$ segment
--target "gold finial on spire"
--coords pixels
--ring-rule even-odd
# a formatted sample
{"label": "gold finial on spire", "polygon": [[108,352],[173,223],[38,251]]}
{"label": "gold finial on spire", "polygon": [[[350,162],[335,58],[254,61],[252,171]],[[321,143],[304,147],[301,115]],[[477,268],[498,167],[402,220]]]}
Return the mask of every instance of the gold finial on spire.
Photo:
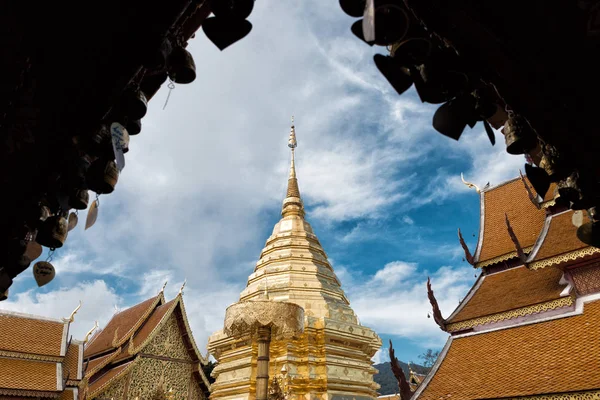
{"label": "gold finial on spire", "polygon": [[168,282],[168,280],[166,280],[163,285],[159,293],[160,295],[160,293],[164,293],[164,291]]}
{"label": "gold finial on spire", "polygon": [[297,143],[295,131],[295,127],[293,123],[293,115],[292,117],[292,124],[288,142],[288,146],[291,150],[290,170],[288,180],[288,185],[286,193],[286,197],[283,204],[282,216],[293,215],[304,216],[304,212],[297,181],[295,166],[295,148],[297,147]]}
{"label": "gold finial on spire", "polygon": [[74,321],[74,317],[75,315],[81,307],[82,305],[81,299],[79,302],[79,305],[76,307],[68,318],[63,318],[63,321],[66,322],[72,323]]}
{"label": "gold finial on spire", "polygon": [[91,335],[98,327],[98,323],[99,322],[95,321],[94,327],[87,332],[83,340],[84,343],[87,343]]}
{"label": "gold finial on spire", "polygon": [[184,279],[184,281],[182,285],[179,290],[179,295],[182,295],[183,293],[183,291],[187,281],[187,279]]}
{"label": "gold finial on spire", "polygon": [[480,188],[476,185],[470,182],[467,182],[464,178],[464,176],[462,172],[461,174],[461,179],[464,184],[470,188],[475,188],[475,189],[477,193],[481,193],[481,192]]}
{"label": "gold finial on spire", "polygon": [[291,128],[288,143],[288,148],[289,146],[292,150],[292,154],[297,145],[296,137],[295,133],[294,118],[292,115],[291,120]]}

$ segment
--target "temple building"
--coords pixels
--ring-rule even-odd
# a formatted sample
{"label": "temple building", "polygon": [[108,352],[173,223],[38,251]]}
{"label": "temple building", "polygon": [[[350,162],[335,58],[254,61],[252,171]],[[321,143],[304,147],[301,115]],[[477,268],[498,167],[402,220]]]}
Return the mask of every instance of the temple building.
{"label": "temple building", "polygon": [[[371,359],[381,345],[381,340],[374,331],[360,324],[348,301],[319,241],[306,219],[296,175],[294,153],[296,145],[295,129],[293,123],[288,144],[291,149],[291,163],[286,196],[283,203],[281,220],[276,224],[237,303],[228,308],[223,330],[214,333],[209,339],[209,351],[218,362],[212,374],[216,379],[211,388],[211,400],[232,399],[263,399],[265,394],[260,385],[270,376],[271,393],[275,382],[283,382],[283,392],[286,398],[301,399],[344,400],[348,399],[367,400],[376,398],[378,386],[373,380],[374,370]],[[255,324],[254,319],[268,329],[296,331],[287,338],[274,337],[264,349],[269,340],[259,330],[258,336],[251,334],[251,326]],[[290,321],[273,321],[277,316],[271,309],[288,310]],[[276,315],[267,317],[268,312]],[[282,329],[277,324],[286,325]]]}
{"label": "temple building", "polygon": [[134,306],[115,314],[105,327],[91,338],[84,351],[85,365],[85,373],[81,388],[83,399],[140,400],[163,399],[205,400],[210,386],[201,367],[208,362],[197,349],[188,322],[182,298],[182,289],[174,299],[166,302],[162,289],[159,294]]}
{"label": "temple building", "polygon": [[12,400],[21,399],[42,399],[51,398],[65,400],[77,400],[79,395],[78,386],[82,378],[84,342],[69,338],[69,329],[77,308],[69,318],[61,319],[56,319],[33,315],[0,310],[0,399]]}
{"label": "temple building", "polygon": [[466,258],[482,273],[459,305],[447,318],[443,318],[430,287],[429,292],[436,321],[450,336],[433,368],[417,390],[412,395],[412,399],[600,399],[600,286],[600,249],[588,246],[577,240],[576,229],[589,220],[585,212],[569,210],[559,196],[550,195],[543,199],[535,195],[526,179],[518,178],[480,192],[481,204],[481,221],[478,243],[473,256],[461,238]]}

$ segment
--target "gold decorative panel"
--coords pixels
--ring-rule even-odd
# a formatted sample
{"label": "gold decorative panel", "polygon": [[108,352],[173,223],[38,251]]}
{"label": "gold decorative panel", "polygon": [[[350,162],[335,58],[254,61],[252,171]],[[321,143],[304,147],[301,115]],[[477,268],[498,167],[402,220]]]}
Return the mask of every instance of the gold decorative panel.
{"label": "gold decorative panel", "polygon": [[574,299],[569,296],[546,302],[505,312],[493,314],[486,316],[450,324],[447,325],[448,332],[453,332],[474,327],[475,326],[498,322],[511,319],[564,307],[572,305],[574,303]]}
{"label": "gold decorative panel", "polygon": [[192,364],[162,360],[151,358],[141,357],[137,362],[132,372],[132,378],[128,393],[128,398],[133,399],[137,396],[141,399],[151,399],[162,382],[164,386],[165,391],[172,389],[176,399],[181,400],[187,400],[192,371]]}
{"label": "gold decorative panel", "polygon": [[176,318],[175,313],[173,313],[163,325],[160,330],[147,346],[141,351],[144,353],[185,360],[191,360],[185,344],[182,337]]}
{"label": "gold decorative panel", "polygon": [[105,390],[101,393],[99,397],[102,398],[118,400],[124,400],[125,389],[129,374],[125,374],[119,378],[113,383]]}

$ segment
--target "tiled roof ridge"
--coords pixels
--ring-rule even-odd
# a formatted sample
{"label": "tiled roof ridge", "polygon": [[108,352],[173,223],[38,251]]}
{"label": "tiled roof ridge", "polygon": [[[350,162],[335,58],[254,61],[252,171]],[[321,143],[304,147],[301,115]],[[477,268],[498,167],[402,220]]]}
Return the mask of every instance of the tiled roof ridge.
{"label": "tiled roof ridge", "polygon": [[161,318],[160,320],[144,340],[139,346],[136,346],[134,342],[135,336],[131,335],[129,339],[128,353],[131,355],[134,355],[140,352],[155,336],[158,332],[163,326],[171,315],[179,303],[181,299],[181,295],[179,294],[172,300],[173,303]]}
{"label": "tiled roof ridge", "polygon": [[116,342],[118,345],[114,347],[120,346],[126,342],[141,326],[154,311],[160,302],[162,304],[165,300],[162,290],[156,297],[155,295],[155,300],[151,304],[138,320],[122,338]]}
{"label": "tiled roof ridge", "polygon": [[456,308],[446,320],[447,323],[451,323],[451,321],[464,307],[471,299],[477,291],[481,286],[487,274],[481,273],[467,294]]}
{"label": "tiled roof ridge", "polygon": [[0,309],[0,316],[4,315],[21,318],[39,320],[49,322],[54,322],[62,324],[68,324],[69,322],[68,320],[62,319],[43,316],[32,314]]}
{"label": "tiled roof ridge", "polygon": [[556,214],[548,214],[545,221],[544,226],[533,247],[527,258],[527,262],[529,263],[533,261],[537,255],[545,240],[548,234],[552,221],[555,216],[561,215],[572,210],[566,210]]}
{"label": "tiled roof ridge", "polygon": [[[89,393],[87,397],[90,398],[95,398],[100,394],[115,380],[119,378],[123,375],[129,371],[129,369],[135,365],[138,359],[136,358],[116,367],[117,368],[121,367],[123,369],[116,374],[116,375],[109,379],[105,382],[93,392]],[[105,373],[108,373],[112,370],[109,370]],[[101,380],[101,377],[97,378]]]}
{"label": "tiled roof ridge", "polygon": [[481,193],[487,193],[499,188],[500,188],[517,180],[521,180],[519,176],[515,176],[517,177],[505,181],[500,183],[496,185],[491,185],[486,189],[481,189]]}
{"label": "tiled roof ridge", "polygon": [[[188,335],[189,340],[192,345],[197,357],[202,365],[207,365],[209,361],[208,356],[204,356],[199,350],[195,341],[193,337],[191,327],[190,327],[182,296],[181,296],[180,300],[180,304],[184,325]],[[203,379],[208,383],[208,382],[202,372]],[[207,386],[210,387],[210,385]]]}
{"label": "tiled roof ridge", "polygon": [[121,353],[122,347],[118,347],[114,352],[109,354],[110,355],[103,356],[107,358],[104,360],[92,369],[88,371],[85,371],[84,377],[89,378],[91,377],[98,372],[112,361],[115,357]]}

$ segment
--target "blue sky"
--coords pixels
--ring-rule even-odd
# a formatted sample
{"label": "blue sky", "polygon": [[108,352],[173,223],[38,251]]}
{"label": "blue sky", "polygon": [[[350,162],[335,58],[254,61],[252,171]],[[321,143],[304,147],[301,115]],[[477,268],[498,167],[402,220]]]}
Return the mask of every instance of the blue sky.
{"label": "blue sky", "polygon": [[501,133],[497,133],[497,146],[491,147],[481,125],[466,131],[458,143],[441,135],[430,126],[435,106],[421,104],[413,90],[399,97],[375,68],[371,55],[386,52],[382,47],[370,48],[349,33],[353,19],[345,15],[335,1],[260,0],[250,18],[255,28],[246,38],[220,53],[199,31],[189,45],[196,62],[198,79],[190,85],[177,85],[164,111],[166,86],[153,98],[140,135],[132,138],[123,173],[113,195],[102,196],[98,221],[88,232],[83,230],[85,212],[80,213],[80,225],[69,234],[68,243],[53,256],[58,275],[51,284],[38,289],[29,271],[19,277],[11,289],[11,298],[0,307],[51,316],[67,316],[81,298],[84,304],[71,331],[81,338],[97,318],[102,326],[118,308],[125,308],[157,293],[167,279],[167,297],[174,296],[183,280],[187,279],[185,303],[196,340],[203,348],[210,333],[221,328],[225,307],[236,301],[280,212],[287,178],[289,118],[294,113],[298,139],[297,170],[308,219],[321,241],[361,322],[377,331],[385,341],[392,337],[400,359],[413,362],[427,348],[441,349],[446,337],[427,315],[426,278],[430,275],[444,315],[449,315],[474,281],[476,272],[463,259],[456,232],[460,226],[471,249],[475,248],[479,223],[479,196],[460,182],[460,173],[481,186],[500,183],[517,175],[524,158],[506,154]]}

